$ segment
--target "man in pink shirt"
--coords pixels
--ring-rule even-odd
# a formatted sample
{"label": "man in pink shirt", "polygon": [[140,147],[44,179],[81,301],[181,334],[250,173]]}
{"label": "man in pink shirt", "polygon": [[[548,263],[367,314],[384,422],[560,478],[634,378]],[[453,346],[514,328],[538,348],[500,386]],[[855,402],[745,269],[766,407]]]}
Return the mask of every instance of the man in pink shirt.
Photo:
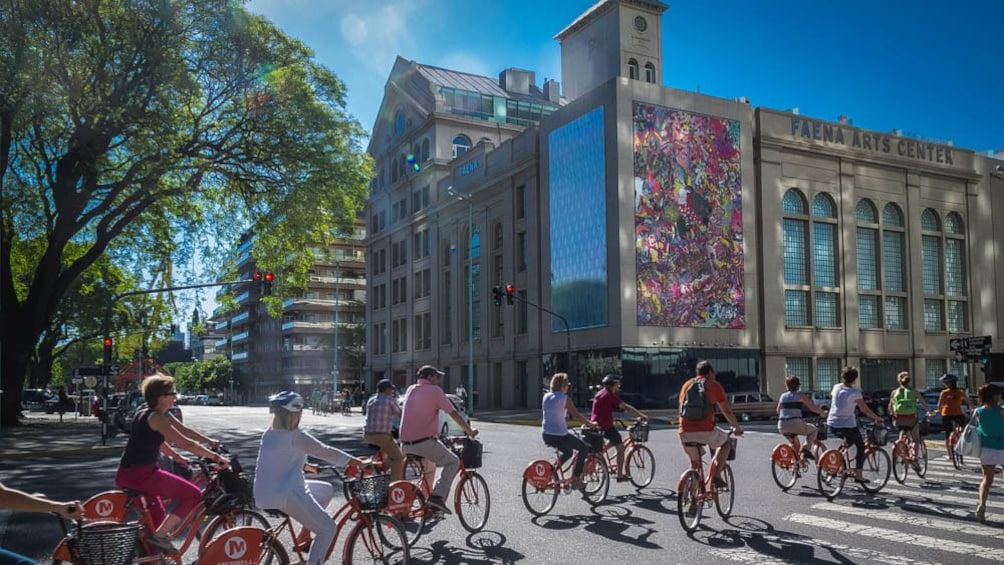
{"label": "man in pink shirt", "polygon": [[438,432],[438,411],[443,410],[462,428],[469,437],[473,438],[479,433],[460,416],[439,385],[441,376],[445,374],[429,364],[420,368],[417,373],[417,382],[409,387],[405,394],[399,434],[403,452],[420,456],[433,463],[442,470],[433,487],[428,505],[447,514],[451,513],[444,502],[459,466],[459,460],[453,452],[437,440]]}
{"label": "man in pink shirt", "polygon": [[615,426],[614,411],[619,409],[629,412],[641,420],[647,421],[647,416],[629,404],[622,401],[617,394],[621,387],[621,379],[618,375],[608,374],[602,380],[603,387],[594,396],[591,413],[591,420],[602,432],[608,443],[616,447],[617,476],[615,481],[624,482],[630,480],[629,476],[623,473],[624,465],[624,450],[623,439]]}

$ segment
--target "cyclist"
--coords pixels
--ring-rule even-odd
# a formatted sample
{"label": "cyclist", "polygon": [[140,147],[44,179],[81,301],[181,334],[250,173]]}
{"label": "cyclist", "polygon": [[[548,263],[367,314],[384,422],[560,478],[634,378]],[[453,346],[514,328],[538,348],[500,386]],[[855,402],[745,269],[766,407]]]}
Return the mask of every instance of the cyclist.
{"label": "cyclist", "polygon": [[364,409],[366,420],[363,429],[363,442],[379,447],[390,464],[391,481],[403,480],[404,456],[393,435],[393,423],[401,414],[401,409],[397,402],[395,385],[388,379],[383,379],[377,383],[377,393],[371,396],[367,401]]}
{"label": "cyclist", "polygon": [[931,413],[931,408],[922,395],[918,394],[916,390],[911,384],[911,375],[904,370],[897,375],[897,379],[900,386],[891,394],[888,409],[889,413],[893,415],[894,422],[899,430],[901,440],[908,434],[912,441],[916,443],[920,442],[917,408],[919,402],[927,413]]}
{"label": "cyclist", "polygon": [[[10,488],[0,483],[0,509],[7,509],[26,512],[54,512],[67,519],[83,519],[83,512],[79,501],[67,502],[52,501],[40,494],[33,494]],[[36,563],[34,560],[6,549],[0,548],[0,563],[7,565],[32,565]]]}
{"label": "cyclist", "polygon": [[556,373],[552,378],[550,384],[550,392],[544,395],[542,402],[542,438],[545,445],[560,450],[559,460],[562,465],[576,452],[572,475],[571,488],[578,490],[584,489],[585,484],[581,477],[585,460],[582,455],[589,450],[589,446],[577,436],[569,432],[567,425],[567,418],[569,414],[577,421],[592,428],[597,426],[585,418],[577,409],[568,394],[569,382],[567,373]]}
{"label": "cyclist", "polygon": [[[139,491],[148,495],[147,500],[151,516],[158,528],[148,539],[157,547],[166,551],[175,551],[167,534],[198,505],[201,498],[201,489],[190,482],[159,468],[157,462],[159,453],[170,454],[172,450],[163,448],[165,441],[223,465],[229,461],[202,444],[218,445],[219,443],[184,425],[167,411],[174,406],[177,395],[174,386],[174,379],[168,375],[159,373],[144,379],[141,388],[146,405],[136,412],[129,437],[116,474],[115,483],[117,487]],[[177,502],[170,514],[166,515],[161,498],[167,498]]]}
{"label": "cyclist", "polygon": [[806,436],[806,441],[802,449],[804,457],[811,459],[813,457],[811,448],[815,443],[818,432],[817,427],[804,421],[804,415],[807,411],[822,416],[827,412],[818,406],[805,394],[798,392],[800,385],[800,379],[793,375],[788,375],[785,380],[786,390],[780,397],[777,408],[778,418],[778,431],[782,434],[797,434]]}
{"label": "cyclist", "polygon": [[409,387],[405,394],[399,434],[404,453],[417,455],[443,468],[432,489],[431,495],[427,501],[428,505],[446,514],[453,513],[446,507],[445,499],[453,479],[459,468],[459,459],[452,451],[436,439],[439,433],[438,414],[440,410],[446,412],[465,432],[469,437],[474,438],[479,432],[471,427],[458,413],[439,385],[440,377],[446,374],[430,365],[424,365],[417,371],[417,382]]}
{"label": "cyclist", "polygon": [[337,526],[325,510],[334,495],[334,487],[326,481],[306,480],[304,474],[308,455],[339,466],[350,464],[366,465],[366,461],[352,457],[348,453],[325,444],[299,428],[305,402],[300,394],[289,391],[283,391],[269,397],[270,411],[273,415],[272,425],[262,435],[256,466],[253,489],[255,504],[260,508],[281,510],[304,526],[303,536],[294,542],[299,545],[309,543],[311,531],[317,535],[310,547],[307,565],[318,565],[322,563],[335,536]]}
{"label": "cyclist", "polygon": [[[731,410],[729,403],[723,388],[716,380],[716,373],[708,360],[700,360],[696,366],[696,376],[683,384],[679,397],[681,416],[679,420],[679,435],[682,445],[691,442],[705,444],[711,449],[715,449],[714,459],[718,470],[724,468],[730,449],[730,445],[727,434],[715,425],[715,408],[716,404],[736,436],[742,436],[744,432]],[[706,416],[700,419],[689,419],[683,415],[684,406],[687,401],[689,389],[695,386],[704,388],[704,406],[706,410]],[[728,485],[717,475],[714,479],[714,485],[721,487]],[[690,451],[684,445],[684,450],[693,461]]]}
{"label": "cyclist", "polygon": [[976,409],[974,417],[981,442],[980,462],[983,477],[978,490],[979,500],[975,518],[981,523],[985,521],[987,497],[993,484],[995,470],[1000,466],[1004,466],[1004,410],[1000,405],[1002,389],[993,383],[987,383],[979,388],[978,393],[981,406]]}
{"label": "cyclist", "polygon": [[957,375],[945,373],[939,380],[947,387],[941,391],[936,409],[941,415],[946,438],[946,448],[949,452],[948,456],[949,460],[953,456],[949,449],[948,440],[956,425],[962,427],[966,426],[966,418],[962,409],[962,403],[966,404],[971,411],[974,407],[965,391],[957,388],[958,379]]}
{"label": "cyclist", "polygon": [[827,424],[835,434],[845,439],[851,444],[855,446],[855,467],[851,474],[854,479],[862,483],[866,482],[862,475],[862,471],[865,461],[865,445],[858,426],[855,409],[859,409],[864,415],[872,420],[877,425],[883,425],[883,420],[868,407],[863,398],[861,390],[853,386],[859,377],[858,369],[852,366],[845,366],[841,373],[841,383],[836,384],[831,391],[831,407],[827,419]]}
{"label": "cyclist", "polygon": [[616,447],[617,482],[626,482],[631,478],[623,473],[624,465],[624,452],[623,439],[615,425],[613,414],[615,409],[627,411],[643,421],[647,421],[647,416],[629,404],[622,401],[617,394],[621,387],[621,379],[618,375],[608,374],[602,380],[603,387],[595,395],[593,401],[590,420],[602,431],[607,442]]}

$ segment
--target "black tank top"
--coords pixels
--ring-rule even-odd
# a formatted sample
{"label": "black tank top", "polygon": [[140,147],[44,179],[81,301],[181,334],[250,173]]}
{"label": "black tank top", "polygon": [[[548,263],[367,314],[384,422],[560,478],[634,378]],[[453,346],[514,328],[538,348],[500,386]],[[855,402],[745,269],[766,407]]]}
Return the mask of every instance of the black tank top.
{"label": "black tank top", "polygon": [[134,419],[131,432],[120,463],[120,467],[126,468],[153,464],[157,462],[159,452],[164,440],[163,435],[150,427],[148,420],[154,411],[147,408],[140,409]]}

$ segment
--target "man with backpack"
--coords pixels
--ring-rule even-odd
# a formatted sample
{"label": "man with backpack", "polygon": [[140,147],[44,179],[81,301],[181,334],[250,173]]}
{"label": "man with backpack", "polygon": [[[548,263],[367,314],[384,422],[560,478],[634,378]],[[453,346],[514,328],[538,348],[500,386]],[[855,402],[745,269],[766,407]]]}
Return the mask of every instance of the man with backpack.
{"label": "man with backpack", "polygon": [[622,401],[617,394],[621,386],[621,379],[617,375],[609,374],[601,380],[603,387],[594,395],[590,419],[603,433],[604,438],[612,445],[616,447],[617,474],[616,482],[624,482],[630,480],[630,476],[623,474],[624,464],[624,452],[623,439],[615,426],[613,414],[615,409],[625,410],[643,421],[647,421],[647,416],[629,404]]}
{"label": "man with backpack", "polygon": [[[679,432],[681,443],[694,442],[704,444],[716,450],[714,457],[717,462],[717,468],[722,469],[729,453],[730,447],[727,434],[721,429],[715,426],[715,404],[732,427],[733,433],[737,436],[743,435],[743,430],[732,413],[724,389],[715,379],[716,374],[710,362],[703,360],[696,365],[697,375],[683,384],[680,394],[680,407]],[[714,482],[720,486],[725,485],[717,475]],[[693,454],[684,446],[685,452],[694,460]]]}

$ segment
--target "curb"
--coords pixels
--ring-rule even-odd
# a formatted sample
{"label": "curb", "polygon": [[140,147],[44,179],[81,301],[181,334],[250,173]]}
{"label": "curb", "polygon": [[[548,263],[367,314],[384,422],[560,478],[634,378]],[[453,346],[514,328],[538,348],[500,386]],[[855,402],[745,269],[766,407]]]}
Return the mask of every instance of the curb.
{"label": "curb", "polygon": [[74,448],[32,451],[8,452],[0,452],[0,459],[6,460],[11,459],[23,459],[68,456],[120,452],[124,446],[95,446],[93,447]]}

